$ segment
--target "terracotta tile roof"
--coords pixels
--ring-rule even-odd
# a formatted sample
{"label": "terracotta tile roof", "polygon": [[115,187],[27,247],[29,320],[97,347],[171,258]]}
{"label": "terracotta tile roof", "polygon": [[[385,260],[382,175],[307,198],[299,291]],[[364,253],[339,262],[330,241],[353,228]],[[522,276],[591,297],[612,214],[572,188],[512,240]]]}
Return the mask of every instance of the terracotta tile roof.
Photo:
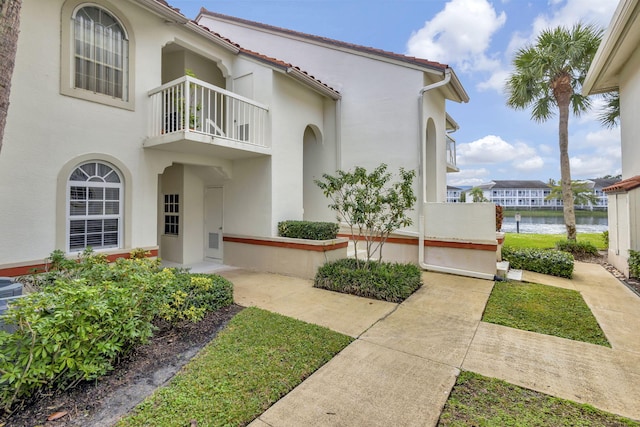
{"label": "terracotta tile roof", "polygon": [[[284,61],[274,58],[243,48],[238,44],[227,38],[226,38],[193,20],[189,20],[191,24],[196,26],[206,31],[217,38],[237,48],[240,53],[285,71],[294,70],[316,83],[325,90],[332,93],[336,99],[340,97],[339,92],[329,86],[300,68]],[[177,13],[183,16],[179,8],[174,8],[166,0],[155,0],[156,2]]]}
{"label": "terracotta tile roof", "polygon": [[623,192],[627,192],[640,186],[640,175],[636,175],[636,176],[620,181],[615,184],[602,189],[603,191],[608,193]]}
{"label": "terracotta tile roof", "polygon": [[222,14],[212,12],[203,7],[200,9],[200,14],[206,15],[240,23],[254,27],[274,31],[299,37],[329,45],[345,48],[386,58],[408,63],[440,71],[443,71],[450,66],[426,59],[404,55],[375,48],[350,43],[324,37],[318,36],[283,28]]}

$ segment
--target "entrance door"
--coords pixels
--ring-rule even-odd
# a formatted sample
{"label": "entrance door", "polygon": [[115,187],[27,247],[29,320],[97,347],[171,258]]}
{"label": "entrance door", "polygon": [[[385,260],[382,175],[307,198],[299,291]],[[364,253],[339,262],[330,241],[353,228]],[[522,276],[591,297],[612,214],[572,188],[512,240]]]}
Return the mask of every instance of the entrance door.
{"label": "entrance door", "polygon": [[222,260],[222,237],[223,215],[223,189],[219,187],[206,188],[205,195],[205,236],[204,240],[205,244],[204,253],[206,259],[211,259]]}

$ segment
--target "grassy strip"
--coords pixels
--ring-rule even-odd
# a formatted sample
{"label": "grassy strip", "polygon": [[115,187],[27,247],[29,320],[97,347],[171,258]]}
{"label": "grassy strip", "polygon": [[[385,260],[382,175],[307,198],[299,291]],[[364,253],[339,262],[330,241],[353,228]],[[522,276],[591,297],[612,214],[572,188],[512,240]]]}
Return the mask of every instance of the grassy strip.
{"label": "grassy strip", "polygon": [[483,321],[523,330],[545,334],[610,347],[609,343],[590,310],[580,295],[577,291],[531,283],[497,282],[491,294],[483,316]]}
{"label": "grassy strip", "polygon": [[[503,215],[506,217],[514,217],[516,213],[520,213],[522,216],[535,217],[563,217],[563,210],[546,210],[534,209],[528,210],[508,208],[503,206]],[[586,210],[575,210],[576,217],[600,217],[605,218],[609,215],[606,210],[596,210],[592,211]]]}
{"label": "grassy strip", "polygon": [[521,427],[540,426],[556,427],[565,426],[590,426],[597,427],[640,426],[640,423],[596,409],[589,405],[575,403],[516,386],[497,379],[492,379],[469,372],[462,372],[459,376],[438,423],[438,427],[452,427],[481,426],[490,427],[517,426]]}
{"label": "grassy strip", "polygon": [[[555,248],[556,242],[567,239],[565,234],[530,234],[506,233],[504,245],[516,248],[526,248],[549,249]],[[594,245],[600,250],[605,250],[606,246],[601,233],[581,233],[577,235],[577,242],[588,242]]]}
{"label": "grassy strip", "polygon": [[185,426],[190,424],[190,420],[196,420],[199,426],[246,425],[324,364],[351,342],[351,338],[321,327],[255,308],[247,308],[234,317],[225,329],[178,374],[167,387],[161,388],[136,408],[131,415],[119,422],[117,426]]}

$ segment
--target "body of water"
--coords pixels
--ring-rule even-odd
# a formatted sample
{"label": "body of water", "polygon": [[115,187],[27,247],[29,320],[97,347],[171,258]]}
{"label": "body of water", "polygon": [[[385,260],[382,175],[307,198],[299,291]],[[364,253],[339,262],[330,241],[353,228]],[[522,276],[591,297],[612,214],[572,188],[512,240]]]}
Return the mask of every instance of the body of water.
{"label": "body of water", "polygon": [[[539,217],[532,217],[521,214],[520,226],[519,227],[520,233],[558,234],[562,234],[566,232],[563,216]],[[608,230],[608,217],[597,217],[581,216],[576,218],[577,233],[600,233]],[[506,232],[516,232],[516,222],[514,217],[504,217],[501,231]]]}

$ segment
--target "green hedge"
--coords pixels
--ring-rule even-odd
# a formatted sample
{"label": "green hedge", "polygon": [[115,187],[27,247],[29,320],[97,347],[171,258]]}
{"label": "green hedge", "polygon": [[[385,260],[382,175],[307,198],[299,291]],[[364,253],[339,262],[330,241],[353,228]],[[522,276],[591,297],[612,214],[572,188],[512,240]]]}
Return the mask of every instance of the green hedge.
{"label": "green hedge", "polygon": [[278,223],[278,232],[279,236],[293,238],[316,240],[327,240],[336,239],[339,228],[338,223],[324,222],[298,221],[290,220],[288,221],[283,221]]}
{"label": "green hedge", "polygon": [[574,257],[581,257],[598,256],[598,248],[590,242],[586,241],[579,241],[561,240],[556,243],[556,248],[557,250],[571,253]]}
{"label": "green hedge", "polygon": [[521,248],[503,247],[502,252],[502,258],[510,263],[510,267],[516,269],[521,269],[534,272],[568,278],[572,277],[574,266],[574,258],[570,253],[554,250],[546,250],[527,248]]}
{"label": "green hedge", "polygon": [[422,285],[420,268],[413,264],[384,263],[360,261],[359,269],[355,259],[342,259],[337,261],[326,264],[319,268],[314,281],[314,287],[376,299],[393,302],[402,302]]}
{"label": "green hedge", "polygon": [[629,251],[629,256],[628,261],[630,277],[636,278],[640,278],[640,251],[630,250]]}
{"label": "green hedge", "polygon": [[174,324],[185,321],[198,321],[209,311],[213,311],[233,303],[232,284],[225,279],[215,275],[192,275],[183,270],[161,269],[158,261],[147,258],[120,259],[109,265],[104,256],[86,251],[77,262],[59,263],[54,273],[42,274],[41,289],[13,302],[10,308],[0,319],[4,323],[15,328],[13,333],[0,330],[0,405],[7,411],[17,402],[32,395],[42,389],[56,390],[69,388],[84,380],[94,380],[113,369],[114,363],[134,347],[148,340],[154,332],[153,319],[162,318]]}

